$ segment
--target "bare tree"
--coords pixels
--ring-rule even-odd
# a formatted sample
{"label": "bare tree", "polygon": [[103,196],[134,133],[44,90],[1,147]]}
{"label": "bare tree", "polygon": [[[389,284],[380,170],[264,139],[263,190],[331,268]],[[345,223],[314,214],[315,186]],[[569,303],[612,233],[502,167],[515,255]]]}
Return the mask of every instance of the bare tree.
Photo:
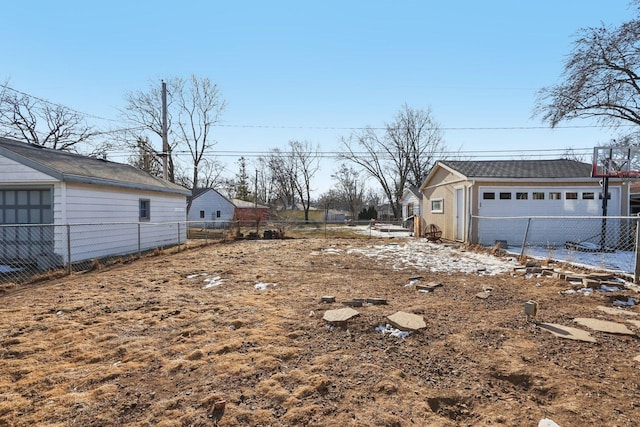
{"label": "bare tree", "polygon": [[283,209],[295,208],[296,193],[294,184],[295,174],[295,167],[290,154],[284,152],[278,148],[272,149],[263,159],[262,162],[265,163],[268,171],[269,181],[273,190],[273,198],[281,203]]}
{"label": "bare tree", "polygon": [[413,109],[405,104],[391,123],[387,124],[382,132],[369,127],[359,132],[354,132],[347,138],[342,139],[345,150],[341,157],[358,165],[379,183],[391,207],[395,218],[399,218],[401,214],[401,199],[404,189],[408,186],[419,186],[437,159],[443,158],[445,147],[439,125],[432,117],[430,109],[424,110]]}
{"label": "bare tree", "polygon": [[129,157],[128,163],[155,176],[162,176],[162,165],[160,159],[159,153],[156,152],[147,136],[137,136],[135,144],[135,151],[133,155]]}
{"label": "bare tree", "polygon": [[[167,119],[169,140],[168,165],[168,176],[170,181],[175,182],[190,183],[191,188],[196,188],[199,184],[199,171],[202,166],[208,167],[204,162],[205,156],[216,143],[211,137],[212,127],[218,122],[226,104],[222,98],[217,84],[213,83],[207,78],[199,78],[192,75],[187,81],[176,77],[167,81]],[[159,137],[163,136],[162,95],[161,84],[154,83],[145,91],[137,91],[126,95],[127,106],[123,112],[124,117],[130,121],[143,127]],[[190,153],[191,176],[187,179],[184,175],[188,171],[182,167],[182,177],[178,179],[176,171],[176,165],[173,153],[181,146]]]}
{"label": "bare tree", "polygon": [[357,215],[359,211],[364,204],[364,198],[365,188],[363,180],[359,178],[361,173],[354,168],[343,163],[338,170],[332,176],[336,184],[335,188],[331,191],[332,200],[341,204],[350,212],[353,219],[357,219]]}
{"label": "bare tree", "polygon": [[[560,122],[589,118],[595,119],[603,126],[617,127],[624,123],[640,124],[640,80],[638,73],[640,66],[640,20],[635,18],[617,27],[602,26],[584,28],[578,31],[571,53],[565,63],[562,76],[564,80],[559,84],[541,89],[538,93],[533,116],[539,116],[552,127],[556,127]],[[636,7],[640,4],[636,0]]]}
{"label": "bare tree", "polygon": [[0,94],[0,128],[3,134],[7,136],[17,137],[26,142],[44,147],[60,150],[75,151],[84,144],[88,144],[99,133],[86,123],[85,118],[82,114],[62,105],[51,103],[8,88],[5,83]]}
{"label": "bare tree", "polygon": [[304,212],[305,221],[309,221],[309,212],[311,200],[311,180],[315,175],[319,168],[319,158],[318,147],[314,147],[309,141],[302,142],[293,140],[289,142],[291,153],[294,173],[292,182],[302,204]]}
{"label": "bare tree", "polygon": [[277,148],[270,151],[263,161],[267,166],[275,197],[282,203],[284,208],[295,207],[296,201],[300,202],[304,211],[305,221],[308,221],[311,198],[311,182],[319,168],[319,158],[318,147],[314,147],[310,142],[291,140],[288,145],[289,151],[283,151]]}
{"label": "bare tree", "polygon": [[212,127],[219,122],[220,117],[227,103],[222,99],[218,85],[212,82],[207,78],[199,78],[192,75],[188,83],[179,79],[179,85],[175,88],[176,92],[172,94],[178,108],[178,129],[177,136],[180,143],[188,148],[191,158],[193,189],[199,185],[199,168],[204,156],[216,143],[211,137]]}

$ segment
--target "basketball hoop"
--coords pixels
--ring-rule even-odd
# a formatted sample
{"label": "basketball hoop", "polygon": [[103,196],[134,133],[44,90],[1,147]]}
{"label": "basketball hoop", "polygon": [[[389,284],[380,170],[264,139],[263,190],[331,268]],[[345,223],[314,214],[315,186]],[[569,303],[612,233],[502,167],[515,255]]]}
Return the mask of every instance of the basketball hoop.
{"label": "basketball hoop", "polygon": [[627,182],[635,181],[640,178],[640,150],[636,147],[595,147],[592,162],[592,177],[605,178],[615,178]]}

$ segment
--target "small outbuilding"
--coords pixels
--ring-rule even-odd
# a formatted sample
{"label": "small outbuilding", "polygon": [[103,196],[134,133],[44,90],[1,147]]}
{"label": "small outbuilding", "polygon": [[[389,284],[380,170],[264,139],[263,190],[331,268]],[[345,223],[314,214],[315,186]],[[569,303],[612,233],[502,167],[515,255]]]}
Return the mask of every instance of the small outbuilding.
{"label": "small outbuilding", "polygon": [[141,250],[174,245],[186,241],[186,227],[180,228],[178,222],[186,220],[186,197],[191,193],[188,189],[156,177],[132,166],[58,150],[49,149],[7,138],[0,138],[0,260],[32,262],[46,268],[84,260],[137,252]]}
{"label": "small outbuilding", "polygon": [[226,226],[234,220],[235,210],[235,204],[216,190],[212,188],[197,188],[189,199],[188,204],[188,219],[190,223],[197,223],[201,221],[203,226],[215,228]]}

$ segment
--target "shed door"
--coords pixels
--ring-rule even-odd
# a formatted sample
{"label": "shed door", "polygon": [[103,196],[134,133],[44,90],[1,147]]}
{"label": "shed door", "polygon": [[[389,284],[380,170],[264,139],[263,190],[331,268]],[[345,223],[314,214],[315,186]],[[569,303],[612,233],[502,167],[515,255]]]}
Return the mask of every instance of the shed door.
{"label": "shed door", "polygon": [[52,209],[52,189],[0,189],[0,249],[0,259],[11,260],[37,261],[43,257],[48,257],[53,254],[54,242],[54,231]]}

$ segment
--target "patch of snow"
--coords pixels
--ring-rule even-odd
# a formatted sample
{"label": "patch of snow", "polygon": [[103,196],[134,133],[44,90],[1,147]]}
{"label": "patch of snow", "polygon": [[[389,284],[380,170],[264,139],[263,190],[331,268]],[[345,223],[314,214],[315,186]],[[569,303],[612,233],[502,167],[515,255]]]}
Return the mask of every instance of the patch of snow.
{"label": "patch of snow", "polygon": [[388,324],[385,326],[381,326],[381,325],[376,327],[376,331],[380,332],[384,335],[389,335],[400,338],[405,338],[407,337],[412,333],[407,331],[402,331]]}
{"label": "patch of snow", "polygon": [[224,282],[225,281],[223,278],[222,280],[220,276],[216,276],[214,277],[208,278],[203,281],[207,284],[202,288],[205,289],[218,286]]}
{"label": "patch of snow", "polygon": [[263,291],[264,290],[271,286],[277,286],[277,284],[275,283],[266,283],[260,282],[256,284],[255,283],[254,288],[257,290]]}
{"label": "patch of snow", "polygon": [[431,243],[421,239],[408,240],[403,243],[397,243],[385,245],[374,245],[363,248],[356,248],[348,249],[346,253],[357,253],[392,265],[394,270],[400,271],[411,267],[432,272],[455,272],[474,273],[486,275],[494,275],[511,271],[516,264],[514,259],[499,258],[493,255],[460,250],[455,247]]}
{"label": "patch of snow", "polygon": [[[541,260],[552,259],[556,261],[563,262],[579,267],[588,268],[617,273],[632,274],[635,267],[635,253],[631,251],[599,252],[589,252],[569,249],[561,247],[548,248],[544,247],[532,247],[525,247],[524,255],[532,258]],[[521,251],[521,247],[508,247],[507,252],[511,254],[519,255]]]}

